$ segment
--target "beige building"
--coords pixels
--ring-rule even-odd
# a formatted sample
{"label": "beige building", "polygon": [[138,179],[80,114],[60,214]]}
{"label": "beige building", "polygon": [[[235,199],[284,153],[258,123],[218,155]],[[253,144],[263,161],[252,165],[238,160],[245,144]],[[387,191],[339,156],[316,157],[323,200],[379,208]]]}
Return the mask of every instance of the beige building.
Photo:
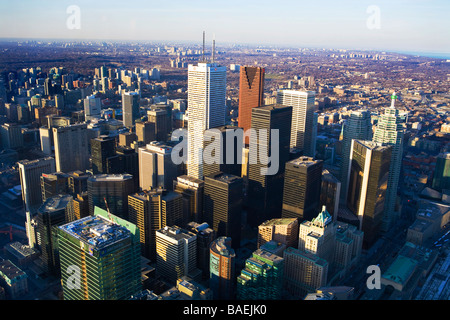
{"label": "beige building", "polygon": [[297,247],[298,227],[298,220],[295,218],[282,218],[280,219],[273,219],[263,222],[258,228],[258,240],[257,244],[258,248],[259,248],[266,243],[272,240],[283,244],[287,247]]}

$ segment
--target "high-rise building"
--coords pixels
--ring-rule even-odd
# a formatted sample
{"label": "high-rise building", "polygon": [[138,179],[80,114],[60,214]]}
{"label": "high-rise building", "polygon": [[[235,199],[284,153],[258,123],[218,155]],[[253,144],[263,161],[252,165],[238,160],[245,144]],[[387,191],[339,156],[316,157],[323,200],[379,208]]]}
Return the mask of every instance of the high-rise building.
{"label": "high-rise building", "polygon": [[221,127],[211,128],[205,131],[204,134],[205,139],[204,144],[203,172],[205,177],[219,171],[237,176],[241,176],[241,167],[243,142],[239,140],[240,136],[239,132],[242,128],[230,126],[219,126]]}
{"label": "high-rise building", "polygon": [[140,231],[140,238],[142,255],[152,260],[156,260],[156,231],[166,226],[183,225],[182,206],[182,196],[174,192],[168,191],[161,189],[153,189],[128,195],[128,209],[129,221],[136,225]]}
{"label": "high-rise building", "polygon": [[144,148],[139,148],[139,185],[142,190],[161,187],[165,189],[172,190],[173,186],[173,182],[177,177],[180,172],[180,165],[172,161],[172,155],[173,147],[167,143],[153,141]]}
{"label": "high-rise building", "polygon": [[320,201],[320,196],[321,180],[323,164],[323,160],[314,160],[313,158],[301,156],[303,157],[289,161],[286,165],[284,181],[282,215],[283,218],[296,218],[300,220],[300,222],[304,220],[310,220],[316,216],[319,209]]}
{"label": "high-rise building", "polygon": [[186,175],[182,175],[177,177],[177,179],[173,181],[173,190],[183,196],[183,214],[184,220],[191,222],[192,221],[199,223],[203,222],[203,205],[204,181],[199,179],[194,178]]}
{"label": "high-rise building", "polygon": [[101,136],[93,139],[92,138],[90,142],[91,146],[92,170],[94,174],[104,173],[108,173],[107,166],[107,159],[115,155],[115,150],[116,142],[115,138],[107,136]]}
{"label": "high-rise building", "polygon": [[42,195],[40,185],[40,181],[42,173],[50,173],[55,172],[55,162],[54,158],[48,157],[35,160],[23,160],[18,162],[19,173],[21,185],[22,194],[22,198],[24,202],[25,206],[25,210],[34,213],[39,207],[42,203]]}
{"label": "high-rise building", "polygon": [[135,124],[135,128],[136,134],[138,141],[141,141],[146,145],[153,141],[157,141],[159,139],[156,139],[156,134],[155,123],[147,121],[145,122],[136,122]]}
{"label": "high-rise building", "polygon": [[85,121],[87,121],[100,118],[101,116],[101,99],[97,97],[94,95],[89,95],[91,96],[87,96],[84,100],[84,107]]}
{"label": "high-rise building", "polygon": [[[292,107],[277,105],[268,105],[252,109],[252,124],[251,126],[253,135],[250,139],[248,173],[248,213],[247,220],[249,224],[256,227],[264,221],[281,216],[281,211],[283,192],[283,180],[285,169],[285,165],[289,158],[289,146],[291,127]],[[273,161],[268,162],[269,154]],[[272,146],[276,146],[274,150],[270,151]],[[277,155],[278,161],[273,157]]]}
{"label": "high-rise building", "polygon": [[[264,81],[265,69],[261,67],[245,66],[241,66],[240,71],[239,98],[238,126],[242,128],[244,132],[251,128],[252,108],[259,107],[264,104]],[[246,138],[245,144],[249,144],[249,139]]]}
{"label": "high-rise building", "polygon": [[390,163],[388,183],[387,187],[384,213],[381,229],[384,233],[390,230],[399,216],[398,209],[396,210],[398,182],[399,184],[401,166],[403,157],[403,141],[404,133],[402,117],[399,115],[399,111],[395,107],[395,102],[397,97],[394,92],[391,98],[391,106],[385,109],[385,113],[379,116],[377,125],[374,130],[373,141],[385,145],[391,145],[392,149]]}
{"label": "high-rise building", "polygon": [[87,185],[90,215],[94,214],[95,206],[105,210],[109,210],[117,216],[124,219],[128,219],[128,196],[136,191],[134,183],[133,176],[129,174],[103,174],[99,175],[95,175],[88,178]]}
{"label": "high-rise building", "polygon": [[341,189],[340,198],[342,202],[345,202],[347,198],[347,188],[348,169],[350,162],[350,153],[352,141],[353,139],[364,140],[371,140],[372,136],[372,128],[370,111],[364,110],[356,110],[351,112],[349,116],[344,123],[342,128],[343,136],[342,143],[341,160],[340,173]]}
{"label": "high-rise building", "polygon": [[203,163],[202,154],[204,146],[203,143],[203,135],[205,130],[216,127],[225,125],[226,91],[226,67],[222,67],[215,63],[206,63],[202,62],[197,65],[188,65],[188,111],[189,115],[188,122],[188,151],[187,174],[195,178],[202,179],[204,175],[203,172]]}
{"label": "high-rise building", "polygon": [[152,140],[162,141],[164,142],[168,140],[171,129],[171,122],[168,116],[170,116],[166,110],[159,108],[154,108],[156,109],[148,110],[147,113],[148,121],[154,129],[154,139]]}
{"label": "high-rise building", "polygon": [[73,219],[68,219],[67,223],[86,217],[90,215],[89,210],[88,192],[84,192],[80,194],[75,195],[73,201]]}
{"label": "high-rise building", "polygon": [[445,153],[440,153],[436,158],[436,164],[433,176],[432,184],[432,188],[440,192],[445,189],[450,189],[450,152]]}
{"label": "high-rise building", "polygon": [[[101,209],[96,207],[93,215],[60,226],[58,230],[58,241],[61,265],[61,281],[63,290],[64,300],[127,300],[133,295],[142,290],[140,266],[139,229],[131,223]],[[79,281],[74,283],[72,275],[77,271],[80,276]]]}
{"label": "high-rise building", "polygon": [[313,129],[314,125],[315,91],[279,90],[277,94],[277,104],[279,104],[292,107],[292,122],[291,127],[290,148],[297,148],[303,150],[303,155],[314,157],[315,155],[315,135]]}
{"label": "high-rise building", "polygon": [[197,267],[202,271],[202,275],[204,279],[209,278],[210,266],[210,248],[211,244],[216,237],[215,231],[206,223],[199,223],[192,221],[186,225],[186,229],[192,233],[196,234],[197,238]]}
{"label": "high-rise building", "polygon": [[280,300],[282,297],[282,292],[284,276],[284,269],[285,259],[262,249],[257,249],[252,255],[251,257],[246,260],[245,267],[241,272],[237,279],[237,300]]}
{"label": "high-rise building", "polygon": [[230,300],[235,298],[235,261],[236,255],[234,250],[231,245],[232,239],[228,237],[219,237],[211,243],[210,250],[210,271],[209,288],[213,291],[214,299],[221,299]]}
{"label": "high-rise building", "polygon": [[2,146],[5,149],[17,149],[23,147],[24,143],[23,139],[22,130],[21,126],[20,126],[15,123],[5,123],[7,124],[2,124],[0,127],[0,131]]}
{"label": "high-rise building", "polygon": [[131,92],[124,92],[122,95],[123,122],[124,126],[130,128],[134,126],[135,122],[140,116],[140,93],[136,91]]}
{"label": "high-rise building", "polygon": [[66,221],[66,216],[70,215],[73,211],[73,197],[70,195],[57,195],[46,200],[38,210],[37,213],[37,225],[38,243],[41,253],[40,258],[43,264],[44,269],[48,274],[58,275],[60,271],[59,266],[60,266],[58,245],[54,233],[54,228],[65,223]]}
{"label": "high-rise building", "polygon": [[322,172],[321,188],[320,195],[320,205],[323,206],[325,205],[328,211],[332,216],[334,221],[338,220],[337,219],[338,212],[340,200],[341,185],[341,181],[340,181],[325,168]]}
{"label": "high-rise building", "polygon": [[89,162],[88,133],[87,125],[83,123],[79,124],[76,124],[63,127],[53,128],[54,143],[55,151],[56,171],[67,172],[79,170],[82,171],[88,170],[90,166]]}
{"label": "high-rise building", "polygon": [[316,291],[316,289],[326,285],[329,265],[327,261],[312,253],[303,251],[291,247],[284,250],[284,287],[291,296],[291,297],[302,298],[307,294]]}
{"label": "high-rise building", "polygon": [[88,173],[80,171],[76,170],[78,171],[69,172],[68,175],[69,175],[68,180],[68,190],[70,194],[74,195],[81,194],[87,191],[87,181],[88,179],[91,175]]}
{"label": "high-rise building", "polygon": [[209,176],[205,176],[203,210],[203,218],[214,231],[216,231],[218,237],[222,236],[231,237],[234,248],[239,248],[241,237],[241,221],[243,194],[243,189],[242,178],[221,172],[217,172]]}
{"label": "high-rise building", "polygon": [[156,242],[157,264],[156,269],[159,274],[172,283],[176,283],[177,280],[183,276],[187,276],[197,281],[201,281],[201,270],[197,268],[197,259],[196,255],[197,247],[197,237],[195,234],[188,231],[177,226],[165,227],[156,231]]}
{"label": "high-rise building", "polygon": [[379,235],[382,221],[389,174],[392,146],[384,146],[371,141],[353,140],[351,149],[349,170],[348,177],[348,187],[347,208],[359,219],[359,229],[364,232],[364,241],[367,246],[371,246]]}
{"label": "high-rise building", "polygon": [[279,219],[272,219],[264,222],[258,226],[258,236],[257,247],[259,248],[268,242],[273,241],[284,244],[286,248],[289,247],[297,247],[298,237],[299,224],[298,219],[294,218],[281,218]]}
{"label": "high-rise building", "polygon": [[68,181],[69,175],[61,172],[55,172],[53,173],[42,173],[41,178],[41,184],[42,200],[44,203],[47,199],[60,194],[64,194],[68,193]]}

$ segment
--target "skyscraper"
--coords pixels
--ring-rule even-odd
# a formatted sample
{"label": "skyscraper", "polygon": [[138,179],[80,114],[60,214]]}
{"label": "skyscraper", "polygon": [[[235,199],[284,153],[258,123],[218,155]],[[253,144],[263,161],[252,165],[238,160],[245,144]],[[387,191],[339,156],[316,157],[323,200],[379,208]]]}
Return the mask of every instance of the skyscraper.
{"label": "skyscraper", "polygon": [[153,141],[157,141],[159,139],[156,139],[156,134],[155,123],[147,121],[145,122],[136,122],[135,125],[136,134],[138,141],[142,141],[145,145],[148,144]]}
{"label": "skyscraper", "polygon": [[130,128],[134,126],[135,122],[140,116],[140,93],[136,91],[130,92],[124,92],[122,95],[123,122],[124,126]]}
{"label": "skyscraper", "polygon": [[108,173],[107,166],[107,161],[108,157],[111,157],[115,155],[115,150],[116,142],[115,138],[107,136],[101,136],[91,140],[91,150],[92,166],[92,170],[94,174],[104,173]]}
{"label": "skyscraper", "polygon": [[314,125],[315,91],[279,90],[277,94],[277,104],[279,104],[292,107],[292,122],[291,127],[290,148],[297,148],[303,150],[303,155],[314,157],[315,155],[315,135],[313,131]]}
{"label": "skyscraper", "polygon": [[44,203],[47,199],[60,194],[64,194],[68,193],[68,181],[69,175],[61,172],[55,172],[50,174],[46,173],[42,173],[41,178],[41,184],[42,200]]}
{"label": "skyscraper", "polygon": [[300,220],[300,222],[304,220],[310,220],[316,216],[320,205],[320,198],[321,180],[323,164],[323,160],[314,160],[313,158],[301,156],[301,157],[290,161],[286,164],[283,194],[282,218],[296,218]]}
{"label": "skyscraper", "polygon": [[169,138],[169,135],[171,131],[171,119],[168,111],[161,108],[156,108],[147,111],[148,121],[154,129],[154,140],[166,142]]}
{"label": "skyscraper", "polygon": [[340,173],[341,189],[340,197],[341,201],[345,202],[347,198],[347,191],[348,187],[347,185],[348,169],[350,161],[350,152],[353,139],[364,140],[371,140],[372,136],[372,128],[370,111],[364,110],[358,110],[351,112],[348,118],[343,125],[342,129],[343,133],[342,148]]}
{"label": "skyscraper", "polygon": [[172,283],[176,283],[177,280],[183,276],[188,276],[197,281],[201,281],[201,270],[197,268],[196,247],[197,236],[195,234],[188,231],[177,226],[165,227],[156,231],[156,242],[157,264],[156,271],[166,279]]}
{"label": "skyscraper", "polygon": [[203,218],[216,232],[218,237],[222,236],[231,237],[234,249],[240,247],[241,233],[241,218],[243,195],[243,189],[242,178],[232,175],[220,172],[216,173],[205,177],[203,212]]}
{"label": "skyscraper", "polygon": [[284,258],[258,248],[252,255],[251,257],[246,260],[245,267],[241,272],[237,279],[237,300],[280,300],[282,297],[282,292],[284,276]]}
{"label": "skyscraper", "polygon": [[384,146],[371,141],[353,140],[351,149],[350,162],[348,177],[348,189],[347,206],[350,210],[359,220],[359,229],[364,232],[364,241],[366,247],[370,247],[379,236],[383,214],[388,181],[390,162],[391,158],[392,146]]}
{"label": "skyscraper", "polygon": [[335,176],[331,174],[328,170],[324,169],[322,172],[322,176],[320,196],[320,204],[321,206],[325,205],[328,211],[336,222],[337,219],[338,211],[340,201],[341,183]]}
{"label": "skyscraper", "polygon": [[[61,266],[61,281],[65,300],[127,300],[133,295],[140,291],[142,287],[141,283],[139,237],[139,229],[131,223],[101,209],[96,207],[93,215],[60,226],[58,232],[58,238]],[[72,275],[78,271],[80,275],[79,283],[74,282]]]}
{"label": "skyscraper", "polygon": [[230,300],[234,298],[235,294],[235,261],[236,255],[234,250],[231,245],[232,239],[228,237],[219,237],[210,244],[210,274],[209,285],[214,295],[214,299],[221,299]]}
{"label": "skyscraper", "polygon": [[264,222],[258,226],[258,234],[257,247],[259,248],[266,243],[272,241],[283,244],[287,247],[297,247],[298,238],[298,234],[299,224],[298,219],[294,218],[281,218],[279,219],[272,219]]}
{"label": "skyscraper", "polygon": [[90,168],[89,160],[88,133],[87,125],[83,123],[79,124],[76,124],[63,127],[53,128],[54,141],[55,151],[56,171],[67,172],[79,170],[84,171]]}
{"label": "skyscraper", "polygon": [[207,129],[225,125],[226,87],[226,67],[222,67],[215,63],[206,63],[202,62],[197,65],[188,65],[188,122],[188,153],[187,172],[189,176],[200,179],[204,178],[202,152],[204,147],[203,142],[203,133]]}
{"label": "skyscraper", "polygon": [[[247,219],[249,224],[256,227],[264,221],[281,216],[281,211],[283,192],[283,180],[285,169],[285,165],[289,158],[289,146],[291,127],[292,107],[285,106],[277,105],[268,105],[252,109],[252,128],[254,136],[250,138],[248,173],[248,215]],[[278,154],[278,161],[271,161],[269,164],[264,158],[268,159],[269,155],[275,160],[274,156]],[[271,151],[271,146],[277,146]],[[252,144],[255,144],[252,149]]]}
{"label": "skyscraper", "polygon": [[200,224],[196,222],[191,221],[186,225],[186,229],[192,233],[196,234],[197,238],[197,266],[202,272],[203,278],[206,279],[210,277],[210,248],[211,244],[216,238],[216,232],[205,222]]}
{"label": "skyscraper", "polygon": [[203,203],[204,181],[202,180],[187,176],[188,175],[180,175],[173,183],[173,190],[183,196],[183,215],[184,219],[190,222],[193,221],[199,223],[203,222]]}
{"label": "skyscraper", "polygon": [[129,221],[136,225],[140,231],[141,253],[146,257],[152,260],[156,260],[156,231],[167,226],[179,225],[183,225],[182,206],[182,196],[174,192],[170,192],[160,189],[153,189],[128,195],[128,209]]}
{"label": "skyscraper", "polygon": [[[245,131],[251,128],[252,108],[258,107],[264,105],[264,79],[265,69],[261,67],[245,66],[240,66],[239,98],[238,126]],[[249,143],[248,139],[247,137],[245,144]]]}
{"label": "skyscraper", "polygon": [[139,185],[142,190],[159,187],[165,189],[172,190],[174,181],[180,172],[180,165],[176,164],[172,160],[172,155],[173,147],[168,143],[158,142],[154,141],[146,145],[146,148],[139,148]]}
{"label": "skyscraper", "polygon": [[436,164],[434,174],[433,172],[432,188],[440,192],[444,189],[450,189],[450,152],[445,153],[440,153],[436,158]]}
{"label": "skyscraper", "polygon": [[132,175],[128,174],[103,174],[99,175],[95,175],[88,178],[87,182],[89,205],[89,209],[92,216],[96,207],[106,210],[108,209],[117,216],[124,219],[128,219],[128,195],[133,193],[136,191]]}
{"label": "skyscraper", "polygon": [[84,99],[84,105],[85,121],[88,121],[93,119],[97,119],[101,117],[101,99],[97,97],[94,95],[90,95]]}
{"label": "skyscraper", "polygon": [[404,131],[402,123],[403,121],[399,115],[399,111],[395,107],[395,102],[397,98],[394,92],[391,98],[391,106],[385,109],[385,113],[380,116],[374,132],[373,141],[385,145],[391,145],[392,147],[388,181],[383,219],[381,229],[384,232],[389,231],[398,218],[398,210],[396,210],[397,192],[403,155],[403,141]]}
{"label": "skyscraper", "polygon": [[42,203],[42,197],[40,185],[40,181],[42,173],[50,173],[55,172],[55,162],[54,158],[48,157],[42,159],[32,160],[23,160],[18,162],[19,173],[21,185],[22,194],[22,198],[24,202],[25,206],[25,210],[34,213],[39,207]]}

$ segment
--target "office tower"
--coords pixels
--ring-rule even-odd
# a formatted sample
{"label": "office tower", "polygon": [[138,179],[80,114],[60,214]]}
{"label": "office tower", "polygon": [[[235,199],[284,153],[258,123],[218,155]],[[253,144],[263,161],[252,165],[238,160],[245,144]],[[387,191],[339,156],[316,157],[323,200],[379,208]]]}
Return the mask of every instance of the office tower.
{"label": "office tower", "polygon": [[136,119],[139,119],[140,115],[140,93],[136,91],[131,92],[124,92],[122,95],[123,122],[124,126],[130,128],[134,126]]}
{"label": "office tower", "polygon": [[[248,215],[247,219],[249,224],[255,227],[267,220],[280,217],[282,204],[283,190],[283,181],[285,165],[289,158],[289,146],[291,127],[292,107],[277,105],[268,105],[252,109],[252,123],[251,127],[254,131],[254,135],[250,139],[248,173]],[[270,161],[269,165],[263,158],[268,158],[270,154]],[[275,155],[279,156],[276,162]],[[274,145],[274,150],[270,151]]]}
{"label": "office tower", "polygon": [[341,157],[340,175],[341,187],[340,200],[345,203],[347,196],[348,184],[347,186],[348,170],[350,162],[350,152],[353,139],[362,140],[371,140],[372,136],[372,128],[370,111],[364,110],[358,110],[356,111],[352,111],[344,123],[342,129],[343,135]]}
{"label": "office tower", "polygon": [[387,189],[390,162],[391,158],[392,146],[383,146],[372,141],[353,140],[351,149],[350,162],[348,177],[348,189],[347,208],[359,219],[359,229],[364,232],[364,240],[366,247],[370,247],[375,241],[379,235],[383,216],[385,200]]}
{"label": "office tower", "polygon": [[157,108],[152,110],[147,111],[148,122],[151,124],[154,129],[154,133],[155,139],[153,140],[162,141],[166,141],[169,139],[169,135],[171,131],[171,119],[169,119],[169,115],[167,110]]}
{"label": "office tower", "polygon": [[130,147],[133,142],[137,140],[137,137],[135,133],[131,132],[127,132],[119,134],[119,145],[121,146],[125,146]]}
{"label": "office tower", "polygon": [[214,231],[216,231],[218,237],[222,236],[231,237],[234,248],[239,248],[241,237],[241,217],[243,197],[243,185],[242,178],[221,172],[218,172],[209,176],[205,176],[203,211],[203,218]]}
{"label": "office tower", "polygon": [[189,114],[188,123],[188,151],[187,174],[192,177],[202,179],[204,175],[203,172],[203,163],[202,154],[204,146],[203,143],[203,133],[207,129],[225,125],[226,91],[226,67],[222,67],[215,63],[198,63],[198,66],[192,65],[188,65],[188,110]]}
{"label": "office tower", "polygon": [[282,293],[284,274],[284,269],[285,259],[281,257],[264,250],[258,249],[252,254],[252,256],[246,260],[245,267],[241,272],[237,279],[237,300],[280,300],[282,297]]}
{"label": "office tower", "polygon": [[314,254],[290,247],[284,251],[284,287],[293,298],[303,298],[306,294],[317,291],[316,289],[326,285],[329,265],[327,261]]}
{"label": "office tower", "polygon": [[[204,158],[203,169],[204,177],[219,171],[237,176],[241,176],[241,170],[242,155],[241,151],[244,143],[241,141],[239,132],[242,128],[227,126],[219,126],[221,127],[211,128],[204,132]],[[210,158],[208,161],[207,156]]]}
{"label": "office tower", "polygon": [[44,267],[45,272],[56,275],[60,272],[59,268],[60,264],[57,240],[55,236],[54,228],[65,223],[66,221],[66,216],[70,214],[73,210],[72,195],[58,195],[51,198],[47,199],[37,211],[37,224],[38,242],[41,253],[40,257]]}
{"label": "office tower", "polygon": [[18,125],[14,123],[7,123],[0,126],[0,132],[2,145],[3,149],[17,149],[23,147],[24,143],[23,139],[22,130],[21,126]]}
{"label": "office tower", "polygon": [[80,194],[81,194],[87,191],[87,181],[88,179],[91,175],[88,173],[80,171],[74,171],[68,173],[69,177],[68,178],[68,187],[69,193],[73,195]]}
{"label": "office tower", "polygon": [[315,149],[314,121],[315,97],[315,91],[310,91],[280,90],[277,93],[277,104],[279,104],[292,107],[292,119],[290,143],[290,148],[297,148],[303,150],[303,155],[314,157]]}
{"label": "office tower", "polygon": [[258,234],[257,247],[259,248],[268,242],[273,241],[284,244],[286,247],[297,247],[298,237],[299,221],[295,218],[281,218],[279,219],[272,219],[264,222],[258,226]]}
{"label": "office tower", "polygon": [[115,150],[115,155],[108,157],[106,163],[106,170],[108,174],[118,174],[127,173],[132,175],[136,189],[136,191],[139,187],[139,167],[138,154],[134,148],[125,146],[117,146]]}
{"label": "office tower", "polygon": [[232,239],[228,237],[219,237],[211,243],[210,250],[210,271],[209,288],[213,291],[214,299],[221,299],[230,300],[235,298],[235,261],[236,255],[234,250],[231,245]]}
{"label": "office tower", "polygon": [[156,138],[155,127],[155,123],[147,121],[145,122],[136,122],[135,124],[135,128],[137,139],[138,141],[142,141],[145,145],[157,140]]}
{"label": "office tower", "polygon": [[84,171],[90,168],[89,162],[88,133],[87,125],[82,123],[83,124],[76,124],[63,127],[53,128],[53,134],[55,150],[56,171],[67,172],[79,170]]}
{"label": "office tower", "polygon": [[[240,69],[239,96],[238,126],[244,130],[244,132],[251,128],[252,108],[259,107],[264,104],[264,81],[265,69],[261,67],[243,66]],[[250,141],[246,137],[245,144],[247,145]]]}
{"label": "office tower", "polygon": [[184,220],[189,221],[193,221],[199,223],[203,222],[203,203],[204,181],[199,179],[194,178],[186,175],[182,175],[177,177],[177,179],[173,181],[173,190],[183,196],[183,214]]}
{"label": "office tower", "polygon": [[[58,238],[61,266],[61,278],[64,300],[127,300],[142,289],[140,268],[139,229],[131,223],[101,209],[96,207],[93,215],[60,226],[58,230]],[[73,277],[74,271],[81,275],[78,283],[74,282]]]}
{"label": "office tower", "polygon": [[183,276],[187,276],[199,282],[201,278],[201,270],[198,269],[196,264],[197,260],[196,254],[197,246],[197,237],[195,234],[188,231],[177,226],[165,227],[156,231],[156,244],[157,264],[156,269],[158,273],[171,283],[176,283],[177,280]]}
{"label": "office tower", "polygon": [[128,196],[136,191],[134,183],[133,176],[129,174],[103,174],[99,175],[95,175],[88,178],[87,182],[87,186],[90,214],[93,215],[96,206],[105,210],[109,210],[117,216],[124,219],[128,219]]}
{"label": "office tower", "polygon": [[53,81],[49,78],[46,78],[44,82],[44,95],[46,96],[50,96],[54,94],[54,88],[52,82]]}
{"label": "office tower", "polygon": [[42,197],[40,185],[40,181],[42,173],[50,173],[55,172],[55,160],[50,157],[43,158],[29,161],[30,160],[23,160],[18,162],[19,173],[21,185],[22,194],[22,198],[24,202],[25,206],[25,210],[34,213],[37,208],[42,204]]}
{"label": "office tower", "polygon": [[107,136],[101,136],[93,139],[92,138],[90,142],[91,146],[92,172],[95,174],[104,173],[108,173],[107,166],[107,159],[115,155],[115,150],[116,142],[115,138]]}
{"label": "office tower", "polygon": [[28,282],[28,277],[27,273],[22,270],[11,261],[7,259],[0,258],[0,283],[2,286],[0,290],[0,300],[5,300],[5,297],[12,300],[16,300],[23,299],[23,295],[27,294],[29,289]]}
{"label": "office tower", "polygon": [[325,205],[328,211],[332,216],[334,221],[338,220],[337,219],[339,205],[341,188],[341,182],[325,168],[322,172],[321,186],[320,197],[320,205],[323,206]]}
{"label": "office tower", "polygon": [[42,200],[44,203],[47,199],[60,194],[64,194],[68,193],[68,175],[64,173],[60,172],[56,172],[52,173],[42,173],[41,178],[40,177],[41,183]]}
{"label": "office tower", "polygon": [[199,223],[192,221],[186,225],[186,230],[187,230],[197,235],[197,266],[202,272],[202,278],[209,278],[210,266],[210,246],[212,242],[216,239],[216,234],[214,230],[210,228],[207,223]]}
{"label": "office tower", "polygon": [[66,222],[68,223],[86,217],[90,215],[89,210],[89,206],[88,193],[84,192],[80,194],[75,195],[73,201],[73,217],[67,221]]}
{"label": "office tower", "polygon": [[128,209],[129,221],[135,224],[140,229],[140,239],[142,255],[152,260],[156,260],[156,231],[166,226],[179,225],[183,225],[182,206],[182,198],[179,194],[160,189],[153,189],[128,195]]}
{"label": "office tower", "polygon": [[145,148],[139,148],[139,185],[142,190],[159,187],[165,189],[172,190],[174,181],[180,172],[180,165],[172,161],[172,155],[173,147],[167,143],[153,141],[149,144],[147,144]]}
{"label": "office tower", "polygon": [[282,218],[297,218],[300,222],[304,220],[310,220],[316,216],[319,209],[320,201],[321,180],[323,164],[323,160],[315,160],[311,157],[302,157],[290,161],[286,164],[283,194]]}
{"label": "office tower", "polygon": [[436,164],[433,176],[432,184],[432,188],[440,192],[445,189],[450,189],[450,152],[445,153],[440,153],[436,158]]}
{"label": "office tower", "polygon": [[391,145],[392,147],[388,181],[383,219],[381,230],[384,232],[388,232],[396,222],[399,214],[398,209],[396,211],[397,192],[403,155],[403,143],[404,131],[402,123],[403,121],[399,113],[398,109],[395,108],[395,102],[397,98],[394,92],[391,98],[391,106],[385,109],[385,113],[380,116],[374,131],[373,141],[385,145]]}
{"label": "office tower", "polygon": [[87,121],[95,119],[99,119],[101,116],[101,99],[97,97],[93,94],[94,95],[87,96],[84,100],[84,105],[85,121]]}

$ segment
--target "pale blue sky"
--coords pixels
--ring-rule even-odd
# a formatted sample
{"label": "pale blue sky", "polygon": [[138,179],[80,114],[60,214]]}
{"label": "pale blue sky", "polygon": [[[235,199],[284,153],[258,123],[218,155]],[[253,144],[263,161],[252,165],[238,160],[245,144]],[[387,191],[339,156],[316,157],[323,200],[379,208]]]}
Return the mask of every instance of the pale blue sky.
{"label": "pale blue sky", "polygon": [[[114,1],[98,0],[17,0],[0,2],[0,38],[35,38],[135,40],[172,41],[201,41],[203,29],[207,32],[207,42],[215,35],[217,44],[228,43],[273,44],[306,47],[322,47],[450,53],[450,0],[312,0],[308,1],[298,0],[220,0],[181,0],[165,1],[143,0]],[[78,5],[81,11],[80,19],[81,29],[72,31],[65,26],[69,15],[65,12],[69,5]],[[380,29],[369,29],[366,24],[370,14],[366,11],[368,7],[374,5],[380,9]]]}

